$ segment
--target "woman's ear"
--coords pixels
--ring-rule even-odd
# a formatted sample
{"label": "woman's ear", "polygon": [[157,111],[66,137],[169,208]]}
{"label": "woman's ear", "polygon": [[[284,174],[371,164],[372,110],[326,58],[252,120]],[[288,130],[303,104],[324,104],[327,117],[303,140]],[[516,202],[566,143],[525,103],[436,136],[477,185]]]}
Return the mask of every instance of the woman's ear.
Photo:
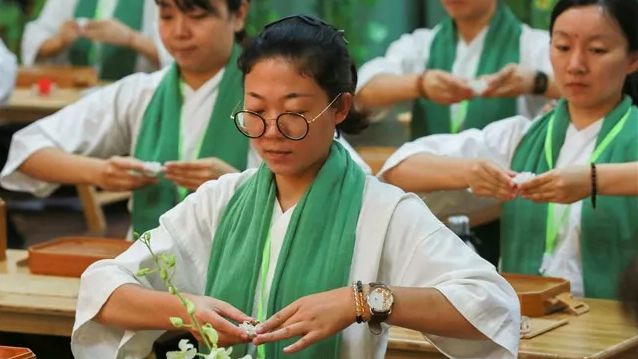
{"label": "woman's ear", "polygon": [[239,9],[233,13],[234,17],[233,22],[234,32],[239,32],[244,30],[246,18],[247,17],[250,5],[247,0],[242,0]]}
{"label": "woman's ear", "polygon": [[343,92],[345,93],[341,93],[340,98],[335,102],[336,107],[335,118],[335,125],[339,124],[345,120],[353,104],[354,98],[351,93]]}

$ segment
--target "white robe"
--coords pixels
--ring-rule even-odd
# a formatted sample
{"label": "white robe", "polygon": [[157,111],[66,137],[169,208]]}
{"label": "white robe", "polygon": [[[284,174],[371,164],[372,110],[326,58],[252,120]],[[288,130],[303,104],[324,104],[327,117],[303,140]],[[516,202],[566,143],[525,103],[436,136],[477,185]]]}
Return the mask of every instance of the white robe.
{"label": "white robe", "polygon": [[[490,340],[480,341],[461,340],[428,335],[428,339],[450,356],[461,358],[516,358],[519,340],[519,307],[516,295],[507,282],[497,274],[493,266],[476,255],[435,218],[418,198],[368,176],[358,223],[350,280],[378,281],[397,286],[434,287],[444,294],[460,313]],[[149,263],[149,253],[142,243],[136,242],[129,250],[113,260],[103,260],[90,266],[82,277],[72,340],[72,349],[76,358],[136,358],[145,356],[151,349],[151,344],[161,331],[126,331],[111,327],[106,327],[92,320],[113,291],[122,284],[136,283],[164,290],[158,278],[137,278],[132,274]],[[203,293],[213,237],[224,209],[237,187],[247,179],[255,170],[248,170],[243,173],[226,175],[217,180],[206,183],[195,193],[160,218],[160,227],[151,231],[151,242],[155,253],[168,252],[176,254],[177,266],[173,279],[175,284],[181,291],[199,294]],[[353,324],[343,331],[342,358],[384,358],[388,331],[380,336],[371,335],[366,325]]]}
{"label": "white robe", "polygon": [[[524,135],[534,123],[521,116],[516,116],[489,124],[483,130],[469,129],[455,135],[446,134],[427,136],[405,144],[387,160],[378,175],[380,179],[390,169],[409,157],[419,154],[433,154],[453,157],[474,158],[488,158],[504,168],[509,168],[516,149]],[[582,275],[582,264],[580,254],[580,237],[582,200],[569,205],[556,205],[555,216],[555,223],[560,223],[558,237],[553,255],[545,259],[544,268],[539,268],[539,273],[548,276],[567,278],[571,283],[572,294],[580,297],[584,296],[584,287]],[[599,120],[579,131],[570,123],[566,133],[565,141],[560,151],[555,167],[558,169],[578,165],[585,165],[589,163],[603,120]],[[541,228],[535,235],[534,240],[545,240],[545,229]],[[567,207],[570,212],[565,221],[560,222],[560,216]]]}
{"label": "white robe", "polygon": [[15,82],[17,73],[17,64],[15,55],[7,49],[1,38],[0,41],[0,106],[4,104],[9,98],[15,86]]}
{"label": "white robe", "polygon": [[[74,19],[75,8],[79,0],[47,0],[38,18],[26,24],[23,35],[21,48],[22,54],[22,62],[24,66],[31,66],[36,62],[37,54],[44,41],[57,34],[61,26],[65,21]],[[144,0],[143,15],[140,32],[153,41],[158,50],[161,65],[165,65],[173,61],[164,48],[159,37],[157,20],[158,16],[157,6],[154,0]],[[138,54],[135,68],[135,72],[151,72],[157,70],[157,67],[141,54]],[[97,4],[103,3],[104,12],[100,18],[109,19],[113,17],[113,13],[118,0],[99,0]],[[44,63],[63,64],[69,64],[68,51],[63,51],[59,55],[43,61]]]}
{"label": "white robe", "polygon": [[[400,75],[421,73],[425,70],[429,57],[430,46],[439,28],[438,26],[433,29],[417,29],[412,33],[403,35],[389,46],[384,57],[377,57],[365,63],[358,72],[358,78],[357,91],[364,87],[372,78],[380,74],[389,74]],[[542,71],[548,74],[553,73],[549,57],[549,36],[546,31],[533,29],[523,24],[520,39],[520,63],[523,67]],[[488,28],[486,26],[469,44],[460,38],[457,43],[456,56],[451,73],[461,78],[474,80]],[[525,95],[517,97],[517,114],[532,118],[536,115],[546,102],[545,97],[534,95]],[[452,104],[451,109],[452,118],[459,108],[459,104]],[[382,111],[373,118],[378,119],[382,118]]]}

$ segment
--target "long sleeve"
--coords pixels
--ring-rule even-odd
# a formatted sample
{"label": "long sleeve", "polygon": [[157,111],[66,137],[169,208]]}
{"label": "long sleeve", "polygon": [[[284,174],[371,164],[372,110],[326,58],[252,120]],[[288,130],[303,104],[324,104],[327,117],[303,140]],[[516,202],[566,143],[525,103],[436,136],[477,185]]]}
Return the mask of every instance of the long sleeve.
{"label": "long sleeve", "polygon": [[416,287],[431,287],[439,290],[463,316],[490,340],[462,340],[423,333],[436,347],[451,357],[458,358],[515,358],[518,350],[520,311],[517,297],[510,285],[498,274],[493,266],[473,252],[457,237],[439,221],[416,196],[406,195],[399,203],[394,211],[386,237],[379,273],[382,282],[394,285]]}
{"label": "long sleeve", "polygon": [[[73,353],[76,358],[143,358],[150,352],[152,343],[163,332],[156,330],[127,331],[123,329],[102,325],[92,320],[106,302],[115,289],[122,285],[131,283],[158,290],[166,291],[164,284],[156,274],[141,278],[134,275],[140,268],[153,267],[149,253],[144,244],[137,241],[128,250],[115,259],[98,261],[91,266],[82,274],[75,321],[71,342]],[[216,181],[210,181],[171,210],[160,217],[160,226],[150,231],[151,239],[151,246],[156,254],[168,253],[176,255],[176,265],[172,283],[182,292],[202,295],[204,290],[206,276],[214,232],[226,205],[238,185],[255,171],[251,170],[238,174],[226,175]]]}
{"label": "long sleeve", "polygon": [[526,117],[516,116],[510,118],[494,122],[482,129],[469,129],[456,134],[441,134],[426,136],[404,144],[393,154],[388,158],[377,175],[380,179],[390,169],[396,166],[409,157],[419,154],[430,154],[454,157],[471,158],[487,158],[508,169],[516,147],[532,123]]}
{"label": "long sleeve", "polygon": [[[551,76],[553,74],[553,70],[550,59],[550,38],[547,31],[537,29],[533,29],[524,24],[520,39],[520,61],[521,65],[532,70],[541,71]],[[530,118],[537,116],[548,101],[544,96],[540,95],[527,94],[518,98],[517,102],[518,114]]]}
{"label": "long sleeve", "polygon": [[365,63],[358,71],[358,76],[357,91],[363,87],[374,77],[380,74],[392,74],[399,75],[417,73],[424,71],[429,55],[430,44],[437,30],[423,29],[418,29],[409,34],[404,34],[397,40],[391,43],[384,56],[375,58]]}
{"label": "long sleeve", "polygon": [[0,106],[6,102],[10,96],[14,88],[17,71],[17,64],[15,55],[10,52],[6,47],[3,41],[0,38]]}
{"label": "long sleeve", "polygon": [[131,152],[143,114],[162,75],[162,71],[152,74],[135,74],[97,91],[68,106],[54,114],[38,121],[19,131],[13,136],[7,162],[0,176],[0,184],[6,189],[31,192],[39,196],[45,196],[51,193],[58,185],[37,180],[18,171],[19,166],[35,151],[45,148],[54,147],[69,153],[105,158],[117,155],[125,155]]}

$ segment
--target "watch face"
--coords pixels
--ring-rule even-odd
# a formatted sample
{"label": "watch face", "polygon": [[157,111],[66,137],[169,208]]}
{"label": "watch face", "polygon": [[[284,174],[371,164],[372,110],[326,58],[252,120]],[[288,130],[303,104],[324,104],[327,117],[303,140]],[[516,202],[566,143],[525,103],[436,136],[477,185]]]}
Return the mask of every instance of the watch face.
{"label": "watch face", "polygon": [[373,311],[378,312],[387,312],[391,309],[393,302],[393,298],[392,293],[388,290],[384,288],[376,288],[370,292],[368,296],[368,304]]}

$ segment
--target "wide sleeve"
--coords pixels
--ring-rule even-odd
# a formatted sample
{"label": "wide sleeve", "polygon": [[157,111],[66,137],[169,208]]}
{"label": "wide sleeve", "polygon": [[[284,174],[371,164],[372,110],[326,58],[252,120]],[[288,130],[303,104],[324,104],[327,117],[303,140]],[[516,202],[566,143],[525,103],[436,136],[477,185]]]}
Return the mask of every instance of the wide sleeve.
{"label": "wide sleeve", "polygon": [[[78,0],[47,0],[38,18],[26,24],[22,39],[21,47],[22,55],[22,62],[24,66],[32,66],[36,61],[38,52],[43,42],[57,34],[61,26],[65,21],[73,19],[74,10]],[[66,56],[60,55],[58,60],[61,61]]]}
{"label": "wide sleeve", "polygon": [[417,29],[412,33],[403,35],[389,46],[384,56],[375,58],[365,63],[358,71],[358,76],[357,91],[364,87],[371,79],[380,74],[392,74],[399,75],[417,73],[423,72],[429,56],[429,47],[436,30],[424,29]]}
{"label": "wide sleeve", "polygon": [[126,155],[130,152],[134,138],[133,131],[137,131],[144,111],[149,102],[155,87],[161,78],[161,74],[157,73],[151,75],[143,74],[132,75],[100,90],[96,91],[50,116],[35,122],[14,134],[5,166],[0,175],[0,185],[11,190],[31,192],[38,196],[47,196],[59,185],[41,181],[18,171],[19,166],[33,153],[44,148],[58,148],[68,153],[103,158],[107,158],[116,155]]}
{"label": "wide sleeve", "polygon": [[465,340],[439,336],[423,333],[439,350],[454,358],[515,358],[518,350],[520,330],[520,312],[518,299],[514,291],[504,278],[499,275],[493,266],[475,253],[439,221],[434,216],[423,202],[413,195],[407,195],[398,204],[391,218],[384,244],[379,276],[382,282],[400,286],[434,288],[443,294],[462,316],[489,339],[487,340]]}
{"label": "wide sleeve", "polygon": [[[145,245],[139,241],[134,243],[128,250],[115,259],[99,261],[90,266],[83,274],[81,278],[76,315],[71,341],[74,356],[78,358],[143,358],[150,352],[153,341],[163,332],[156,330],[130,331],[103,325],[92,320],[116,288],[125,284],[136,284],[149,288],[165,291],[165,286],[157,274],[141,278],[134,275],[143,267],[154,268],[151,257]],[[169,253],[176,256],[176,265],[172,283],[182,292],[203,295],[214,231],[226,204],[230,199],[238,183],[245,180],[254,170],[242,173],[223,176],[219,180],[209,181],[175,207],[160,217],[160,226],[150,231],[151,246],[156,254]]]}
{"label": "wide sleeve", "polygon": [[0,38],[0,79],[3,79],[0,82],[0,106],[4,104],[9,98],[14,88],[17,71],[17,64],[15,55],[8,50],[2,40]]}
{"label": "wide sleeve", "polygon": [[456,134],[441,134],[426,136],[404,144],[388,158],[377,175],[381,179],[388,170],[395,167],[408,158],[420,154],[428,154],[464,158],[485,158],[490,159],[505,168],[509,168],[514,152],[522,137],[531,125],[531,121],[521,115],[494,122],[482,129],[469,129]]}

